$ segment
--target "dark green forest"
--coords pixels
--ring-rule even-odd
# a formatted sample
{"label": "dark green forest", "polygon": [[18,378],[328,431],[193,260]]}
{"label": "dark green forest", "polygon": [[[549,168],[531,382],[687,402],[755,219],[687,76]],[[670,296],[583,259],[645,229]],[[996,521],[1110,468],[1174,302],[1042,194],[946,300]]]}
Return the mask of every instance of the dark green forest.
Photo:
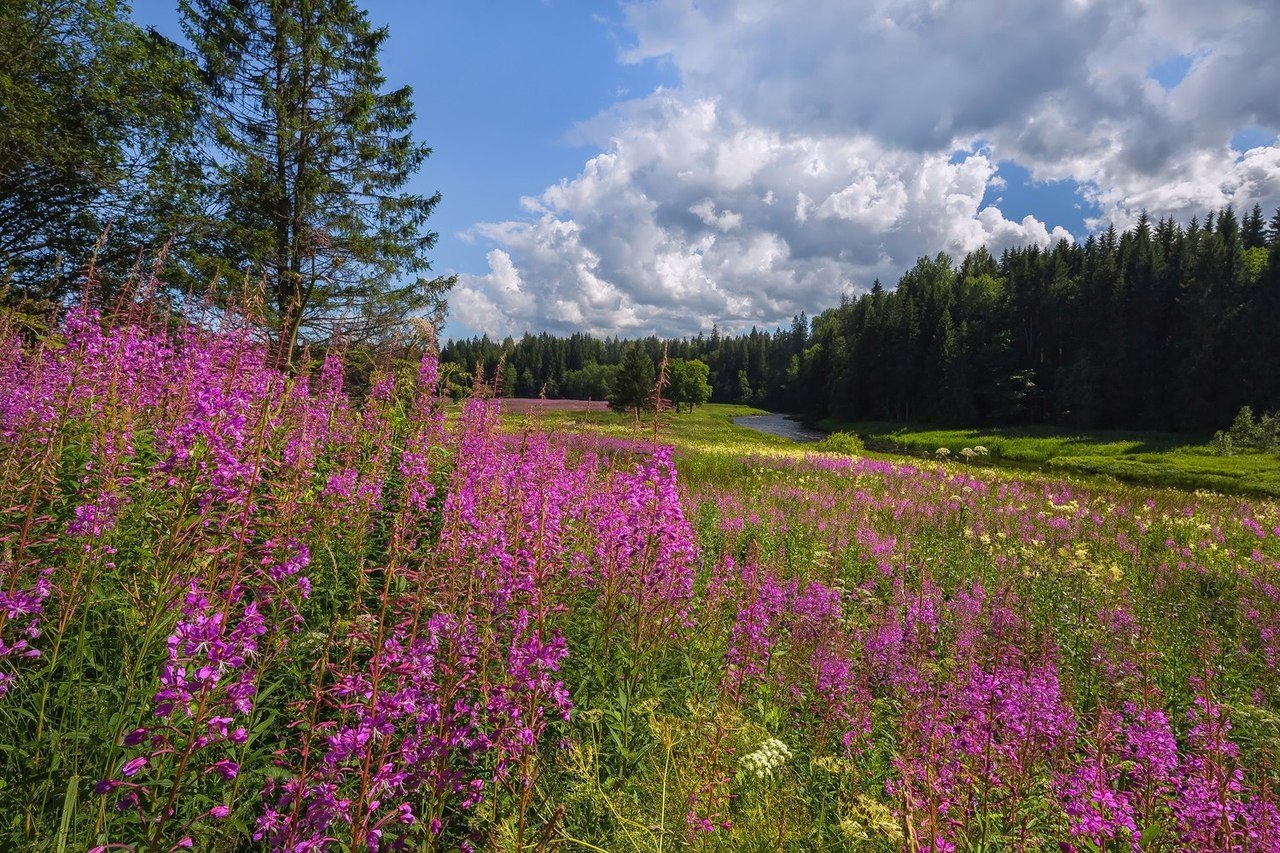
{"label": "dark green forest", "polygon": [[[789,328],[732,335],[719,333],[665,341],[653,336],[636,342],[651,358],[698,359],[709,365],[713,402],[745,402],[819,419],[977,425],[1057,424],[1077,427],[1204,431],[1225,427],[1242,406],[1268,412],[1280,405],[1280,210],[1268,221],[1257,205],[1243,219],[1229,207],[1183,225],[1166,218],[1152,224],[1145,216],[1128,232],[1112,228],[1079,244],[1015,248],[997,258],[982,248],[957,263],[945,254],[919,260],[890,290],[877,281],[869,291],[809,320],[800,314]],[[503,394],[600,399],[628,344],[621,339],[539,334],[496,342],[485,337],[449,342],[441,355],[464,380],[479,366],[491,376],[504,355]]]}
{"label": "dark green forest", "polygon": [[175,310],[209,301],[250,311],[272,329],[285,365],[305,343],[324,344],[335,336],[375,348],[403,332],[410,318],[439,310],[453,278],[432,275],[429,256],[437,237],[426,225],[441,196],[409,191],[409,181],[424,165],[431,149],[411,134],[416,117],[412,88],[387,80],[378,57],[390,33],[351,0],[241,0],[179,0],[176,7],[186,46],[131,21],[129,5],[119,0],[5,0],[0,12],[0,305],[64,304],[93,280],[97,298],[107,301],[141,286],[173,301]]}

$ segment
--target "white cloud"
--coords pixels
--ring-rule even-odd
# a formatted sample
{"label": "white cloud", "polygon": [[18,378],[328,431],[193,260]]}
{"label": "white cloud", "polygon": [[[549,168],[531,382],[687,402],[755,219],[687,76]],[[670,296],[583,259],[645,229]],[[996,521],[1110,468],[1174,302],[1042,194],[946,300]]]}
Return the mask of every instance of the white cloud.
{"label": "white cloud", "polygon": [[487,276],[462,275],[455,290],[451,293],[451,308],[454,317],[471,328],[498,334],[507,334],[522,322],[527,323],[537,319],[538,301],[525,287],[521,274],[515,267],[510,256],[506,251],[496,249],[489,252],[487,258],[490,270]]}
{"label": "white cloud", "polygon": [[[623,61],[671,61],[680,73],[680,86],[619,104],[575,129],[575,136],[600,150],[579,172],[524,202],[527,219],[476,226],[471,236],[495,243],[487,274],[463,276],[452,300],[455,319],[474,329],[517,331],[530,328],[607,333],[684,333],[786,323],[793,313],[830,307],[845,290],[864,288],[877,276],[890,283],[920,255],[1068,239],[1060,224],[1032,216],[1012,219],[983,198],[988,190],[1010,194],[994,163],[1017,161],[1037,180],[1073,180],[1107,220],[1127,225],[1141,209],[1185,218],[1224,204],[1280,203],[1280,146],[1231,151],[1229,140],[1245,126],[1280,132],[1280,100],[1273,95],[1280,68],[1273,46],[1280,38],[1280,13],[1271,0],[1135,0],[1010,3],[1005,0],[813,0],[803,14],[770,0],[650,0],[622,7],[634,39]],[[1153,64],[1178,55],[1195,57],[1185,77],[1169,90],[1147,76]]]}
{"label": "white cloud", "polygon": [[717,213],[714,200],[706,198],[689,208],[690,212],[695,213],[704,224],[722,232],[732,231],[740,227],[742,223],[742,215],[727,210]]}
{"label": "white cloud", "polygon": [[[922,246],[959,254],[988,242],[1002,245],[1066,237],[1033,219],[1009,223],[995,208],[979,209],[995,167],[979,152],[952,163],[944,154],[924,155],[887,148],[864,136],[789,136],[752,126],[740,116],[707,100],[689,102],[674,92],[661,92],[627,107],[607,150],[587,163],[579,175],[551,187],[527,206],[540,213],[529,221],[481,225],[478,234],[501,243],[506,251],[492,255],[487,276],[463,276],[458,289],[468,307],[492,291],[505,319],[458,311],[457,319],[475,329],[513,331],[521,320],[561,332],[582,329],[599,333],[695,333],[717,324],[726,329],[786,322],[793,314],[835,304],[842,292],[894,274],[912,263]],[[506,252],[520,259],[521,275],[538,288],[513,287]],[[773,200],[788,196],[798,199],[793,213]],[[527,310],[527,296],[537,299],[537,309]]]}

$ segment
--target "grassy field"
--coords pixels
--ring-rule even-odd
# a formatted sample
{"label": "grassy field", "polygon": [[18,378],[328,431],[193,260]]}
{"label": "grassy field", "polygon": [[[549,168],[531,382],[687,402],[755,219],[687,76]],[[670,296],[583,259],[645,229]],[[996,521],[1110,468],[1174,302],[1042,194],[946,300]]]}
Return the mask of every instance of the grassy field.
{"label": "grassy field", "polygon": [[[659,440],[686,450],[700,449],[715,453],[740,453],[777,451],[796,452],[804,447],[789,440],[738,427],[732,423],[735,417],[768,414],[763,410],[744,405],[722,404],[707,404],[691,412],[666,412],[659,416],[657,427]],[[508,426],[557,432],[601,435],[622,439],[641,440],[653,438],[655,426],[653,415],[649,414],[638,420],[631,413],[569,411],[549,406],[541,410],[536,408],[521,414],[510,413],[505,419]]]}
{"label": "grassy field", "polygon": [[1273,454],[1249,453],[1227,456],[1217,454],[1202,437],[1152,432],[1072,431],[1051,427],[1029,427],[977,429],[942,429],[882,422],[863,422],[848,424],[823,424],[828,430],[856,434],[868,450],[919,456],[934,456],[939,448],[946,448],[955,460],[964,448],[985,447],[990,453],[984,458],[975,458],[973,463],[1052,471],[1065,474],[1106,476],[1129,482],[1184,489],[1206,489],[1225,493],[1269,497],[1280,497],[1280,457]]}
{"label": "grassy field", "polygon": [[[702,469],[716,471],[715,457],[756,453],[795,456],[816,453],[833,453],[886,459],[904,455],[936,460],[939,447],[949,450],[948,463],[1037,472],[1085,480],[1106,480],[1184,490],[1205,490],[1256,497],[1280,497],[1280,457],[1260,452],[1221,456],[1199,437],[1168,433],[1105,431],[1066,431],[1051,427],[996,428],[977,430],[911,427],[885,422],[821,425],[833,431],[824,441],[805,445],[733,425],[734,417],[765,414],[762,410],[740,405],[708,404],[692,412],[662,414],[658,426],[659,440],[683,450],[683,467],[693,474]],[[613,437],[620,440],[653,440],[654,426],[652,415],[637,421],[633,414],[569,411],[551,407],[507,416],[507,426]],[[986,447],[988,455],[965,461],[960,451],[977,446]]]}

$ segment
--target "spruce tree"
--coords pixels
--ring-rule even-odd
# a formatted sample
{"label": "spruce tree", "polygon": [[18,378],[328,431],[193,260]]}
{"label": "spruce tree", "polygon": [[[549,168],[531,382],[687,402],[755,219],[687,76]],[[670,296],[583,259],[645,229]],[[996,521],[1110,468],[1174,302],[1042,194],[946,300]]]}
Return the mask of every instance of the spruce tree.
{"label": "spruce tree", "polygon": [[1266,246],[1266,222],[1260,204],[1255,204],[1250,212],[1243,222],[1241,233],[1245,249],[1261,248]]}
{"label": "spruce tree", "polygon": [[1267,244],[1272,250],[1280,249],[1280,208],[1277,208],[1273,216],[1267,225],[1265,233]]}
{"label": "spruce tree", "polygon": [[266,281],[265,308],[278,324],[283,356],[289,360],[298,337],[321,337],[339,330],[352,339],[366,339],[384,334],[416,310],[428,309],[438,302],[453,279],[430,278],[427,254],[438,236],[424,227],[440,197],[409,193],[403,189],[431,152],[409,132],[415,117],[410,86],[388,90],[377,56],[388,36],[387,29],[372,26],[366,13],[348,0],[180,0],[184,31],[193,45],[212,98],[209,129],[216,148],[217,201],[224,227],[210,254]]}
{"label": "spruce tree", "polygon": [[609,399],[609,406],[616,411],[633,411],[638,419],[642,410],[652,406],[653,387],[655,383],[655,368],[652,360],[639,343],[632,343],[627,346],[617,372],[613,379]]}

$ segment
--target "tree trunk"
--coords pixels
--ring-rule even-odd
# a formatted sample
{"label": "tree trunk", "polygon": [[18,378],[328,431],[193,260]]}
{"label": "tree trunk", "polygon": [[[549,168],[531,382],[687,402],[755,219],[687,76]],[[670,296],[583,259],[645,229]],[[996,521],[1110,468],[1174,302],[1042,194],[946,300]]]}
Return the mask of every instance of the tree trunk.
{"label": "tree trunk", "polygon": [[283,107],[285,100],[286,43],[278,21],[273,28],[277,38],[274,46],[276,107],[275,112],[275,161],[277,193],[275,216],[276,234],[276,289],[280,334],[280,363],[286,370],[292,369],[294,347],[301,317],[299,277],[294,270],[296,261],[291,250],[291,228],[292,212],[288,190],[287,137],[289,132],[286,111]]}

